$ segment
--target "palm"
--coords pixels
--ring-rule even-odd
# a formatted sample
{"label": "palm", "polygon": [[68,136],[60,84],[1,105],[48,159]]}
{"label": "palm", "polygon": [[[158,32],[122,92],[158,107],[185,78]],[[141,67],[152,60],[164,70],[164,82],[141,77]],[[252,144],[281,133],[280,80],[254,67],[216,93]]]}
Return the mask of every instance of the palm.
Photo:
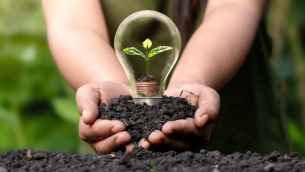
{"label": "palm", "polygon": [[152,145],[162,145],[159,147],[169,147],[172,149],[189,149],[193,148],[199,144],[203,143],[209,140],[211,131],[219,110],[220,102],[219,96],[217,92],[210,88],[201,84],[197,83],[178,83],[170,85],[168,89],[165,91],[165,95],[179,97],[180,95],[185,98],[191,103],[198,106],[198,110],[196,111],[194,120],[191,118],[183,120],[172,121],[168,122],[163,126],[162,131],[158,131],[154,132],[149,136],[148,140],[149,142],[142,141],[139,145],[148,148]]}
{"label": "palm", "polygon": [[98,115],[98,107],[102,102],[107,103],[113,98],[123,95],[129,94],[128,88],[127,84],[123,84],[118,82],[103,82],[99,83],[94,83],[85,85],[78,89],[76,95],[76,100],[79,112],[81,116],[79,123],[79,132],[80,138],[87,142],[99,153],[108,153],[117,149],[117,148],[125,146],[127,150],[130,151],[133,145],[129,144],[131,140],[130,136],[125,130],[125,125],[121,121],[113,120],[114,121],[107,120],[103,120],[97,119]]}

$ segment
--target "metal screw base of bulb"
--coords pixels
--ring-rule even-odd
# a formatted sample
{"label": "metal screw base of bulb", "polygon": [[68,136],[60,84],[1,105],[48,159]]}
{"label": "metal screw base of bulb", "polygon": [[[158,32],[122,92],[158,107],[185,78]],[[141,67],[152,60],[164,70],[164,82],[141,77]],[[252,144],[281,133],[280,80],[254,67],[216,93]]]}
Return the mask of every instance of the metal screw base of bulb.
{"label": "metal screw base of bulb", "polygon": [[151,106],[153,105],[157,105],[162,103],[162,98],[159,98],[150,97],[146,98],[133,98],[134,103],[139,104],[143,104],[144,102]]}

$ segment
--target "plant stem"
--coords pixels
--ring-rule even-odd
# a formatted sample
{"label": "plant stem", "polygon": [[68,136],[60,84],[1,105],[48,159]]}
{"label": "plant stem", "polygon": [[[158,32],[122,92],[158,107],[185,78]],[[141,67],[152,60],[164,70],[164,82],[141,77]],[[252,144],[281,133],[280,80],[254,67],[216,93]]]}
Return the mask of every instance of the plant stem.
{"label": "plant stem", "polygon": [[146,59],[145,57],[146,63],[146,73],[149,73],[149,59],[147,55],[147,53],[148,49],[146,47]]}
{"label": "plant stem", "polygon": [[149,59],[145,59],[146,63],[146,73],[149,73]]}

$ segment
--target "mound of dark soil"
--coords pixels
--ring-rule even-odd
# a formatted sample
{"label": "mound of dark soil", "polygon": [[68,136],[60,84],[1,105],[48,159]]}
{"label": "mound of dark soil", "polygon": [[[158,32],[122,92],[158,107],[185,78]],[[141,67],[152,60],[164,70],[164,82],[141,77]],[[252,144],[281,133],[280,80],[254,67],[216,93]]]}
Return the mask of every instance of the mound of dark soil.
{"label": "mound of dark soil", "polygon": [[137,82],[158,82],[158,80],[150,74],[148,73],[146,73],[138,79]]}
{"label": "mound of dark soil", "polygon": [[135,104],[133,101],[131,96],[120,96],[119,98],[115,98],[111,100],[108,104],[102,103],[99,110],[100,119],[109,120],[119,120],[123,122],[126,126],[126,131],[130,134],[133,141],[137,142],[144,138],[148,139],[148,135],[155,130],[161,130],[164,124],[169,121],[174,121],[179,119],[194,118],[195,111],[197,110],[197,106],[193,106],[187,102],[187,100],[183,98],[163,96],[162,104],[158,105],[150,106],[146,104]]}
{"label": "mound of dark soil", "polygon": [[278,172],[287,171],[304,172],[305,170],[305,158],[301,158],[298,153],[284,154],[284,155],[274,152],[264,157],[257,153],[252,153],[249,151],[245,154],[239,153],[237,152],[226,156],[217,151],[211,151],[201,150],[200,153],[193,153],[188,151],[178,154],[173,151],[163,153],[157,152],[152,152],[139,147],[134,149],[131,153],[116,152],[106,155],[97,155],[95,156],[90,154],[82,155],[81,154],[69,155],[59,152],[55,152],[35,151],[23,149],[22,150],[10,151],[0,154],[0,172],[23,172],[27,171],[34,172],[47,172],[51,171],[66,172],[70,172],[74,171],[81,172],[86,172],[90,171],[94,172],[98,171],[107,172],[161,172],[165,171],[174,172],[244,172],[248,171],[255,172]]}

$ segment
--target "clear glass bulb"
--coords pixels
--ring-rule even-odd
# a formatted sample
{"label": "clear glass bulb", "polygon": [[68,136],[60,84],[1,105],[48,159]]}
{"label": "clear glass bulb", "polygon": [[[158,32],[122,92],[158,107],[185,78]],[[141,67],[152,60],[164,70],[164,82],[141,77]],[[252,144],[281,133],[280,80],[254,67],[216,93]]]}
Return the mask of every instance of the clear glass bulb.
{"label": "clear glass bulb", "polygon": [[181,36],[174,22],[164,14],[155,11],[147,10],[143,10],[132,14],[125,19],[120,25],[115,36],[114,45],[116,54],[128,77],[129,88],[133,99],[142,98],[162,98],[164,91],[167,77],[177,61],[181,47]]}

